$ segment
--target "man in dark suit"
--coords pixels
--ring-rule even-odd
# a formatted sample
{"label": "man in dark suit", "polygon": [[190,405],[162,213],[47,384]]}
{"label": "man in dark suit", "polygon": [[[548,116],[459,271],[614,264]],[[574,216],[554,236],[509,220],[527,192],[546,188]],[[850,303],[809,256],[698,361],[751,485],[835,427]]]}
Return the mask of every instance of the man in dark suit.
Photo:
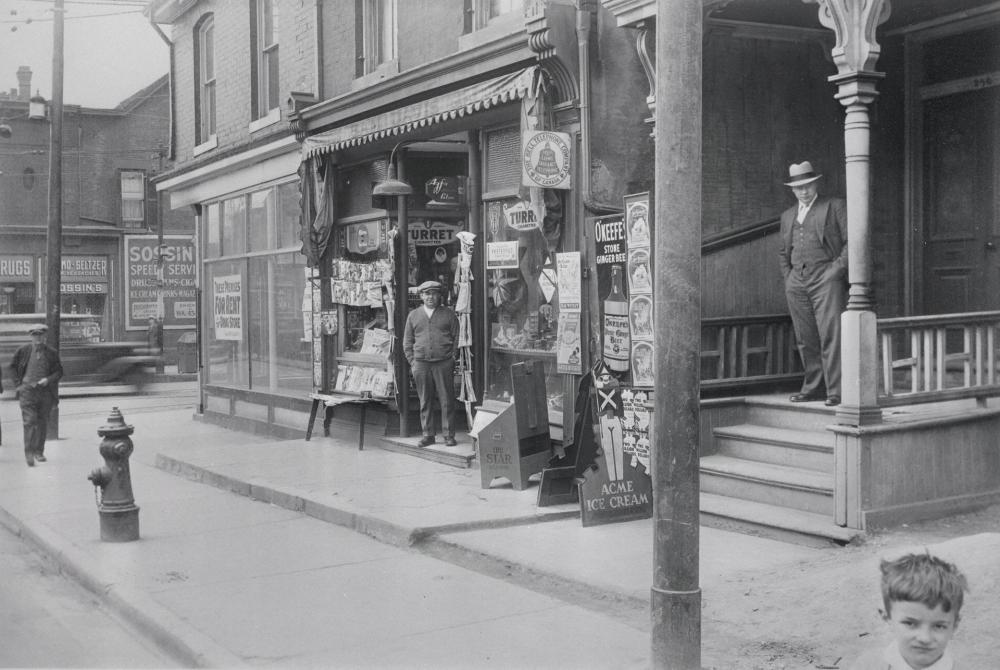
{"label": "man in dark suit", "polygon": [[403,338],[403,352],[411,367],[420,404],[420,415],[423,436],[418,444],[423,447],[435,443],[435,430],[432,412],[434,398],[437,397],[441,410],[441,426],[446,446],[455,446],[454,411],[455,400],[454,377],[455,356],[459,330],[459,323],[454,311],[440,304],[442,285],[436,281],[425,281],[418,288],[423,304],[410,312],[405,324]]}
{"label": "man in dark suit", "polygon": [[788,183],[799,202],[781,214],[779,263],[784,280],[786,296],[805,373],[801,391],[789,397],[792,402],[803,402],[824,399],[827,406],[836,406],[841,402],[840,317],[846,306],[847,294],[847,205],[843,199],[818,196],[818,181],[822,176],[815,173],[810,161],[790,165]]}
{"label": "man in dark suit", "polygon": [[11,366],[13,379],[22,414],[25,456],[28,467],[33,467],[36,461],[45,462],[44,450],[49,416],[58,399],[58,383],[63,371],[58,351],[45,343],[44,338],[48,329],[43,323],[29,327],[32,342],[16,349]]}

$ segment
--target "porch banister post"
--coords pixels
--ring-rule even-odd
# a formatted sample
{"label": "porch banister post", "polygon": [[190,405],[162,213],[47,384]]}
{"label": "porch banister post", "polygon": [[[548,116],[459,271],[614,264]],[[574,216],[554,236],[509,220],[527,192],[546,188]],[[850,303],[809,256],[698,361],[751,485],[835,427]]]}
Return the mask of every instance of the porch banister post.
{"label": "porch banister post", "polygon": [[842,403],[837,410],[838,423],[861,425],[881,422],[881,411],[877,404],[878,365],[877,324],[871,291],[872,273],[871,263],[870,200],[870,129],[869,106],[877,96],[876,84],[884,75],[874,70],[880,51],[876,38],[876,28],[890,16],[890,0],[802,0],[818,4],[820,22],[835,32],[836,42],[831,54],[839,72],[829,79],[839,87],[835,97],[846,107],[844,132],[848,227],[848,278],[850,286],[847,308],[841,318]]}

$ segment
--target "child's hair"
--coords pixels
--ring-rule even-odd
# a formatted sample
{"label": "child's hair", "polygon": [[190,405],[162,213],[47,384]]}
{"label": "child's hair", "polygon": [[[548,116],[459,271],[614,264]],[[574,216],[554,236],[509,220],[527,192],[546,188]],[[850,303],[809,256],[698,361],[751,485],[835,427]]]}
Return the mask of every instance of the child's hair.
{"label": "child's hair", "polygon": [[957,618],[963,603],[963,592],[968,590],[966,578],[954,564],[947,562],[928,553],[922,554],[908,554],[893,561],[881,561],[880,568],[882,574],[881,587],[886,616],[890,614],[892,603],[900,601],[918,602],[932,609],[940,605],[945,613],[954,610]]}

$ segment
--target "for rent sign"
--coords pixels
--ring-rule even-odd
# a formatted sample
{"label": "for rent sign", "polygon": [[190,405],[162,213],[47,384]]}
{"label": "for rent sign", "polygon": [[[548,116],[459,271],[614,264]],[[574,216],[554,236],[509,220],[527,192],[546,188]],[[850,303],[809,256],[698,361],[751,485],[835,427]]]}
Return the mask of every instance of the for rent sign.
{"label": "for rent sign", "polygon": [[196,321],[196,282],[197,270],[194,243],[188,235],[164,235],[161,245],[157,235],[131,235],[124,238],[125,266],[126,330],[145,330],[148,326],[148,317],[162,315],[165,328],[189,328],[194,326]]}

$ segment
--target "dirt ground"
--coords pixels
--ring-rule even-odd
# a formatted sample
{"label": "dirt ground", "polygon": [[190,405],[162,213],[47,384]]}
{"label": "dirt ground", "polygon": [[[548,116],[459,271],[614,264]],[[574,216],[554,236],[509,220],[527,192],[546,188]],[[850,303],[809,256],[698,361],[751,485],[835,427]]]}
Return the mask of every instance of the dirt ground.
{"label": "dirt ground", "polygon": [[702,643],[703,668],[714,670],[847,670],[863,650],[888,644],[887,629],[878,612],[880,605],[878,561],[925,549],[954,563],[965,573],[970,585],[952,647],[962,670],[1000,670],[1000,637],[997,633],[1000,605],[1000,504],[979,512],[867,534],[863,542],[843,548],[818,551],[815,558],[798,561],[775,573],[748,572],[739,574],[720,587],[703,592]]}

